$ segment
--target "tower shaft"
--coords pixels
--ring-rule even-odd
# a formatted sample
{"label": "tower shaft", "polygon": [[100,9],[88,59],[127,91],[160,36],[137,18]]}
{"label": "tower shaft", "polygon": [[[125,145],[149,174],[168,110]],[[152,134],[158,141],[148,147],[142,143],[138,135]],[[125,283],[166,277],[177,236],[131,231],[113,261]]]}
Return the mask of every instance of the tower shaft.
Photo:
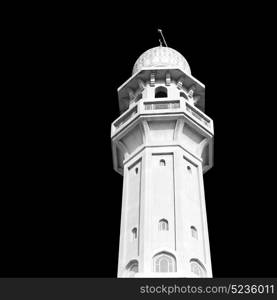
{"label": "tower shaft", "polygon": [[[204,266],[203,276],[212,277],[210,257],[205,201],[203,190],[202,162],[178,145],[173,146],[155,147],[147,147],[139,153],[127,161],[124,166],[124,178],[120,250],[118,269],[118,277],[131,276],[130,270],[126,266],[126,262],[138,261],[139,266],[139,273],[135,276],[148,277],[192,277],[196,275],[191,271],[191,262],[196,261]],[[171,268],[176,272],[156,272],[159,268],[154,263],[161,253],[166,253],[172,260],[175,265]]]}

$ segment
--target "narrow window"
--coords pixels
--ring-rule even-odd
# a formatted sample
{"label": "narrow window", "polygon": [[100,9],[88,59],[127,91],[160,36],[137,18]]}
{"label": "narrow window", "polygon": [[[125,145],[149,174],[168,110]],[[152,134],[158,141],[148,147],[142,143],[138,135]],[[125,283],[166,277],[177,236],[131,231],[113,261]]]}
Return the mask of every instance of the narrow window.
{"label": "narrow window", "polygon": [[198,235],[197,230],[194,226],[191,226],[191,234],[193,238],[198,239]]}
{"label": "narrow window", "polygon": [[188,164],[187,169],[191,174],[191,172],[192,170],[190,166]]}
{"label": "narrow window", "polygon": [[137,229],[135,226],[132,230],[132,236],[133,240],[137,239]]}
{"label": "narrow window", "polygon": [[138,174],[138,168],[135,168],[135,173]]}
{"label": "narrow window", "polygon": [[161,159],[160,162],[160,166],[166,166],[166,163],[164,159]]}
{"label": "narrow window", "polygon": [[155,256],[154,255],[153,261],[154,259],[154,271],[157,272],[161,272],[165,273],[170,272],[176,272],[176,260],[174,256],[168,253],[163,252],[159,254]]}
{"label": "narrow window", "polygon": [[161,219],[159,222],[159,231],[168,231],[169,229],[169,225],[167,220],[165,219]]}
{"label": "narrow window", "polygon": [[167,88],[163,87],[164,86],[160,86],[156,88],[155,91],[155,98],[166,98],[167,96]]}

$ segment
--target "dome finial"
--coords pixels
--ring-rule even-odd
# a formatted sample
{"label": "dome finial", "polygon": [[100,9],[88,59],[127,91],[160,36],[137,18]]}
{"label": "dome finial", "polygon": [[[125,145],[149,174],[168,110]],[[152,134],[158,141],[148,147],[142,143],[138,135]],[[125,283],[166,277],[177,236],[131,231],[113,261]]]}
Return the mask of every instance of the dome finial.
{"label": "dome finial", "polygon": [[[161,35],[164,43],[167,48],[168,46],[167,45],[164,37],[161,29],[158,29],[158,31]],[[161,42],[159,39],[160,43],[161,44]],[[162,46],[163,45],[161,45],[161,46]]]}

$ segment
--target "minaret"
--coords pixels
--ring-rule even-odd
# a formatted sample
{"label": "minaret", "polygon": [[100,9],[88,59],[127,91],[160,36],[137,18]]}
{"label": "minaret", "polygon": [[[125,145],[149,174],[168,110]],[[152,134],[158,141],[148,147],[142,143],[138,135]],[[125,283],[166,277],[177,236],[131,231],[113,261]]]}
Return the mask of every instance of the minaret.
{"label": "minaret", "polygon": [[132,75],[118,90],[119,105],[121,114],[112,124],[111,132],[114,169],[124,176],[118,270],[118,277],[212,277],[212,273],[203,180],[203,174],[213,166],[213,121],[204,113],[205,103],[205,86],[191,75],[191,70],[185,58],[178,52],[172,48],[160,46],[151,49],[142,54],[135,63]]}

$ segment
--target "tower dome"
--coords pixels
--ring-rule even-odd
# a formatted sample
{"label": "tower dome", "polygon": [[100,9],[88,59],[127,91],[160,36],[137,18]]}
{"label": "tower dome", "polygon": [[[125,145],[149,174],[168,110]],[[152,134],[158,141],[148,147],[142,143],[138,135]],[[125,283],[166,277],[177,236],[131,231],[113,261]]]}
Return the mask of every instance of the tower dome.
{"label": "tower dome", "polygon": [[168,47],[159,46],[150,49],[143,53],[137,60],[133,68],[132,75],[144,68],[166,67],[173,68],[178,68],[182,70],[187,74],[191,75],[191,71],[188,63],[184,57],[180,53],[173,49]]}

